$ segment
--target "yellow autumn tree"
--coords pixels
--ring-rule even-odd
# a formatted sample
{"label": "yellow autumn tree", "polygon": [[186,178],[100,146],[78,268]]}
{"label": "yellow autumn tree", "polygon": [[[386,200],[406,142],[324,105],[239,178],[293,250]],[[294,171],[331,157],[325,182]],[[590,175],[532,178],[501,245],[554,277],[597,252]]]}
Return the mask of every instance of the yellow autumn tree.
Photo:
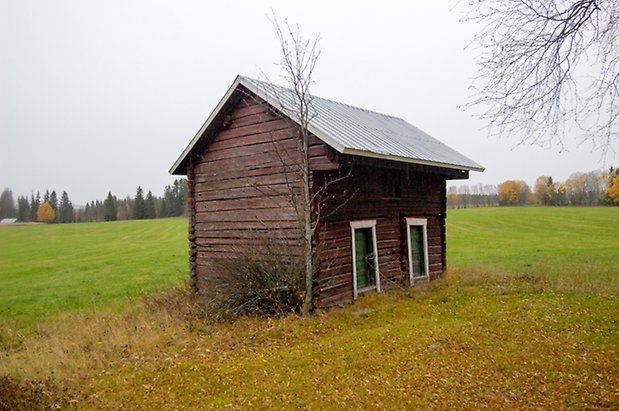
{"label": "yellow autumn tree", "polygon": [[534,187],[533,197],[535,202],[540,205],[557,205],[558,189],[558,184],[554,182],[552,176],[539,176],[536,181]]}
{"label": "yellow autumn tree", "polygon": [[567,203],[566,196],[566,187],[565,183],[559,183],[557,191],[557,204],[560,205],[564,205]]}
{"label": "yellow autumn tree", "polygon": [[605,191],[605,195],[609,202],[613,204],[619,205],[619,171],[611,169],[609,175],[608,182]]}
{"label": "yellow autumn tree", "polygon": [[49,202],[45,201],[39,207],[37,211],[37,221],[44,223],[52,223],[55,219],[55,213]]}
{"label": "yellow autumn tree", "polygon": [[500,184],[498,191],[499,195],[499,205],[524,205],[531,193],[530,187],[522,180],[507,180]]}
{"label": "yellow autumn tree", "polygon": [[548,189],[549,181],[551,181],[551,177],[547,176],[539,176],[536,180],[534,187],[534,197],[537,204],[542,205],[548,205]]}
{"label": "yellow autumn tree", "polygon": [[553,182],[551,178],[548,183],[547,190],[547,205],[557,205],[558,203],[558,190],[559,184]]}

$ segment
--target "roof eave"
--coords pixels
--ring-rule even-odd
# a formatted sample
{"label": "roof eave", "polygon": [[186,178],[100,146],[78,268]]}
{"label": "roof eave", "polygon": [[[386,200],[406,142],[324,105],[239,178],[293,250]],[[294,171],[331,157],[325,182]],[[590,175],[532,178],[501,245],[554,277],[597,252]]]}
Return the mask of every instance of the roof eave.
{"label": "roof eave", "polygon": [[481,166],[466,165],[449,163],[432,161],[402,156],[388,154],[384,154],[367,151],[348,148],[346,148],[340,153],[350,155],[381,159],[393,161],[397,161],[415,164],[451,169],[459,170],[483,172],[485,168]]}

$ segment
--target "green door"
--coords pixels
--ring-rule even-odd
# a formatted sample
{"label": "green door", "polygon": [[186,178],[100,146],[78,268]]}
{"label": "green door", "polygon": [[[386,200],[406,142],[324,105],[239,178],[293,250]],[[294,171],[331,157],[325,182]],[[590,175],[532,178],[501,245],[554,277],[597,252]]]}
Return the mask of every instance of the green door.
{"label": "green door", "polygon": [[410,234],[410,239],[411,255],[413,271],[413,277],[422,277],[427,275],[425,268],[425,255],[424,251],[423,230],[423,226],[413,226],[409,226]]}
{"label": "green door", "polygon": [[355,229],[355,261],[356,273],[357,289],[363,289],[375,285],[375,265],[374,261],[375,259],[373,247],[373,237],[371,228],[361,228],[359,229]]}

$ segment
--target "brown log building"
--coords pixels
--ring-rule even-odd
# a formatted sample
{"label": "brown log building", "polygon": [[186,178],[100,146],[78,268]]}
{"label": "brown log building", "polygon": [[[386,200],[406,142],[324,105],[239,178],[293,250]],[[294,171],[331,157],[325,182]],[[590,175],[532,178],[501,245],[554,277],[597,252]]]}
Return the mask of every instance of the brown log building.
{"label": "brown log building", "polygon": [[[483,167],[401,119],[313,96],[311,101],[309,163],[312,198],[312,220],[315,226],[313,241],[316,252],[315,304],[324,307],[352,300],[362,293],[402,285],[413,286],[416,281],[436,277],[446,269],[446,179],[468,179],[469,171],[483,171]],[[187,176],[189,188],[190,283],[197,292],[209,287],[209,277],[216,268],[211,261],[241,246],[253,247],[266,239],[303,246],[302,215],[302,147],[295,95],[291,90],[239,75],[218,105],[170,170],[172,174]]]}

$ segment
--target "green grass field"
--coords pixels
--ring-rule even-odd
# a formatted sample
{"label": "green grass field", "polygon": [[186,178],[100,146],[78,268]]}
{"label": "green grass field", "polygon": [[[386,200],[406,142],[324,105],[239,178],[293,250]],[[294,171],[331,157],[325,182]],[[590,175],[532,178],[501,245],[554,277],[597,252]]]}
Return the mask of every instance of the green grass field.
{"label": "green grass field", "polygon": [[452,267],[472,267],[503,271],[513,274],[526,274],[540,276],[563,287],[579,291],[593,291],[619,295],[619,207],[497,207],[496,208],[449,210],[447,225],[448,265]]}
{"label": "green grass field", "polygon": [[74,224],[12,226],[0,227],[0,323],[7,322],[20,328],[31,325],[37,321],[72,310],[118,304],[145,291],[160,289],[187,278],[188,266],[187,220],[180,218],[170,219]]}
{"label": "green grass field", "polygon": [[[186,219],[169,219],[61,225],[41,225],[0,227],[0,321],[22,328],[44,318],[75,309],[122,303],[128,297],[134,297],[145,291],[155,290],[187,279],[188,264],[187,260]],[[448,214],[448,266],[455,268],[479,268],[515,274],[536,274],[576,290],[593,290],[617,295],[619,291],[619,208],[603,207],[576,208],[538,207],[515,207],[451,210]]]}
{"label": "green grass field", "polygon": [[[244,318],[232,323],[212,323],[196,317],[187,292],[180,288],[141,299],[132,298],[141,291],[176,283],[186,272],[185,220],[172,220],[44,227],[13,227],[0,229],[0,304],[3,316],[16,316],[9,299],[20,304],[19,324],[38,324],[39,331],[15,344],[4,344],[0,377],[0,409],[7,398],[29,410],[37,401],[43,407],[126,409],[249,408],[320,409],[481,409],[580,409],[619,408],[619,208],[557,208],[525,207],[450,210],[448,221],[448,273],[439,280],[410,289],[366,295],[354,304],[303,318],[292,315],[281,319]],[[58,282],[64,292],[61,305],[49,287],[35,285]],[[37,243],[53,235],[57,240],[37,255]],[[123,311],[103,309],[127,300],[132,299]],[[53,322],[54,314],[73,310],[72,314]],[[81,246],[89,236],[91,245]]]}

